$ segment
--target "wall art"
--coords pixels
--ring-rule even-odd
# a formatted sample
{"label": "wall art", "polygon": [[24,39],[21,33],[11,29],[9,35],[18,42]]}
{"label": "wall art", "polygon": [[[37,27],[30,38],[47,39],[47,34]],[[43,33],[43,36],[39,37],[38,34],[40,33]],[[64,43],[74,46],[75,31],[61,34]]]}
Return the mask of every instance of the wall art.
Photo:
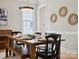
{"label": "wall art", "polygon": [[76,13],[72,13],[69,15],[68,22],[70,25],[76,25],[78,22],[78,15]]}
{"label": "wall art", "polygon": [[62,6],[64,7],[61,7],[59,11],[59,15],[62,16],[62,17],[67,15],[68,10],[66,6]]}
{"label": "wall art", "polygon": [[56,22],[57,18],[57,15],[54,13],[53,13],[50,18],[50,19],[52,23]]}
{"label": "wall art", "polygon": [[0,8],[0,26],[3,25],[7,25],[7,13],[8,13],[7,9],[4,8]]}

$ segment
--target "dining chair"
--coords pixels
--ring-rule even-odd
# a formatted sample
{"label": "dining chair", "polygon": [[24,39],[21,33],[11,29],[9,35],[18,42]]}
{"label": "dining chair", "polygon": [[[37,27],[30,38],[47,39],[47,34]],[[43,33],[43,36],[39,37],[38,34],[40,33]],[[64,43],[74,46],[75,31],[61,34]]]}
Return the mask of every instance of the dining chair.
{"label": "dining chair", "polygon": [[4,50],[5,48],[6,52],[6,57],[8,57],[8,47],[7,49],[9,42],[9,40],[7,36],[12,36],[12,30],[0,30],[0,50]]}
{"label": "dining chair", "polygon": [[40,32],[35,32],[35,37],[39,38],[37,39],[41,38],[42,33]]}
{"label": "dining chair", "polygon": [[[22,55],[22,59],[23,59],[29,56],[27,54],[28,47],[29,46],[25,47],[26,45],[24,43],[20,42],[18,42],[14,40],[13,44],[15,45],[15,49],[16,49],[18,54],[19,53]],[[12,35],[16,35],[15,36],[19,34],[22,34],[22,32],[18,31],[14,31],[13,30]],[[13,55],[14,57],[16,53],[13,53]],[[16,51],[15,50],[15,52],[16,52]]]}
{"label": "dining chair", "polygon": [[[15,43],[14,43],[14,41],[17,41],[18,42],[17,40],[14,40],[15,39],[9,38],[10,39],[10,42],[8,47],[9,53],[6,53],[9,54],[9,56],[17,56],[17,57],[20,57],[18,59],[25,59],[25,58],[29,58],[31,56],[29,55],[29,47],[21,47]],[[21,44],[26,45],[24,43]],[[10,54],[9,54],[10,53]]]}
{"label": "dining chair", "polygon": [[[46,36],[45,35],[46,41],[46,42],[45,46],[46,44],[45,49],[39,48],[38,49],[36,53],[36,58],[38,59],[38,57],[45,59],[60,59],[60,48],[61,40],[60,42],[61,38],[61,35],[59,34],[50,34]],[[47,41],[52,40],[52,42],[50,43]]]}
{"label": "dining chair", "polygon": [[[12,31],[12,35],[15,36],[19,34],[22,34],[22,32],[18,31]],[[17,42],[14,41],[15,44],[16,42],[16,45],[20,46],[20,47],[24,45],[23,43],[19,42],[15,41]]]}
{"label": "dining chair", "polygon": [[25,48],[27,47],[21,47],[17,45],[17,47],[16,45],[13,49],[12,47],[11,50],[14,54],[14,56],[19,56],[20,59],[25,59],[30,57],[29,52],[29,47]]}
{"label": "dining chair", "polygon": [[19,32],[21,34],[23,32],[17,31],[12,31],[12,35],[17,35]]}

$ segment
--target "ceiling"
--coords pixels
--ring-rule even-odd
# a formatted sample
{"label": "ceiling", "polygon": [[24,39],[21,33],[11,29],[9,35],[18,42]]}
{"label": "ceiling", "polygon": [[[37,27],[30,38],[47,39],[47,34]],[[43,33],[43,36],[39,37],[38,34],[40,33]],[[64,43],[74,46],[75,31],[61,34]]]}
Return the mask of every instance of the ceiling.
{"label": "ceiling", "polygon": [[37,0],[38,4],[42,4],[46,2],[46,0]]}
{"label": "ceiling", "polygon": [[16,0],[21,3],[22,2],[23,3],[27,1],[28,2],[29,1],[29,3],[41,5],[40,4],[46,3],[44,2],[47,0]]}

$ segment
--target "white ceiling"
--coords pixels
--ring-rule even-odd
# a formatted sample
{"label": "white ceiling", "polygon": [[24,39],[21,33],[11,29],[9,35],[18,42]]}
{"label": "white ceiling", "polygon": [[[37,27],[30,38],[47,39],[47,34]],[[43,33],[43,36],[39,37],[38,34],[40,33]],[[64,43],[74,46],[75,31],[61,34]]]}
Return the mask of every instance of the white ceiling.
{"label": "white ceiling", "polygon": [[37,0],[38,4],[42,4],[46,2],[46,0]]}
{"label": "white ceiling", "polygon": [[29,1],[29,3],[36,4],[40,5],[41,4],[45,3],[46,0],[16,0],[21,3],[22,2],[23,3],[27,1]]}

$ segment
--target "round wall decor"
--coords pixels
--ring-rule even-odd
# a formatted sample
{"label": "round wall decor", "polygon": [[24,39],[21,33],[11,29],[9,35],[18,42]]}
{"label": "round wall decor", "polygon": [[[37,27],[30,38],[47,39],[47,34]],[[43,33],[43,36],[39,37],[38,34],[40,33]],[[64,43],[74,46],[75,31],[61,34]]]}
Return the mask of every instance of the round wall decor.
{"label": "round wall decor", "polygon": [[56,22],[57,18],[57,15],[55,13],[51,15],[50,19],[52,23]]}
{"label": "round wall decor", "polygon": [[63,17],[64,15],[65,17],[68,11],[68,9],[64,6],[60,8],[59,12],[60,16],[62,16]]}
{"label": "round wall decor", "polygon": [[78,23],[78,15],[74,13],[73,13],[69,15],[68,22],[70,25],[74,25]]}

